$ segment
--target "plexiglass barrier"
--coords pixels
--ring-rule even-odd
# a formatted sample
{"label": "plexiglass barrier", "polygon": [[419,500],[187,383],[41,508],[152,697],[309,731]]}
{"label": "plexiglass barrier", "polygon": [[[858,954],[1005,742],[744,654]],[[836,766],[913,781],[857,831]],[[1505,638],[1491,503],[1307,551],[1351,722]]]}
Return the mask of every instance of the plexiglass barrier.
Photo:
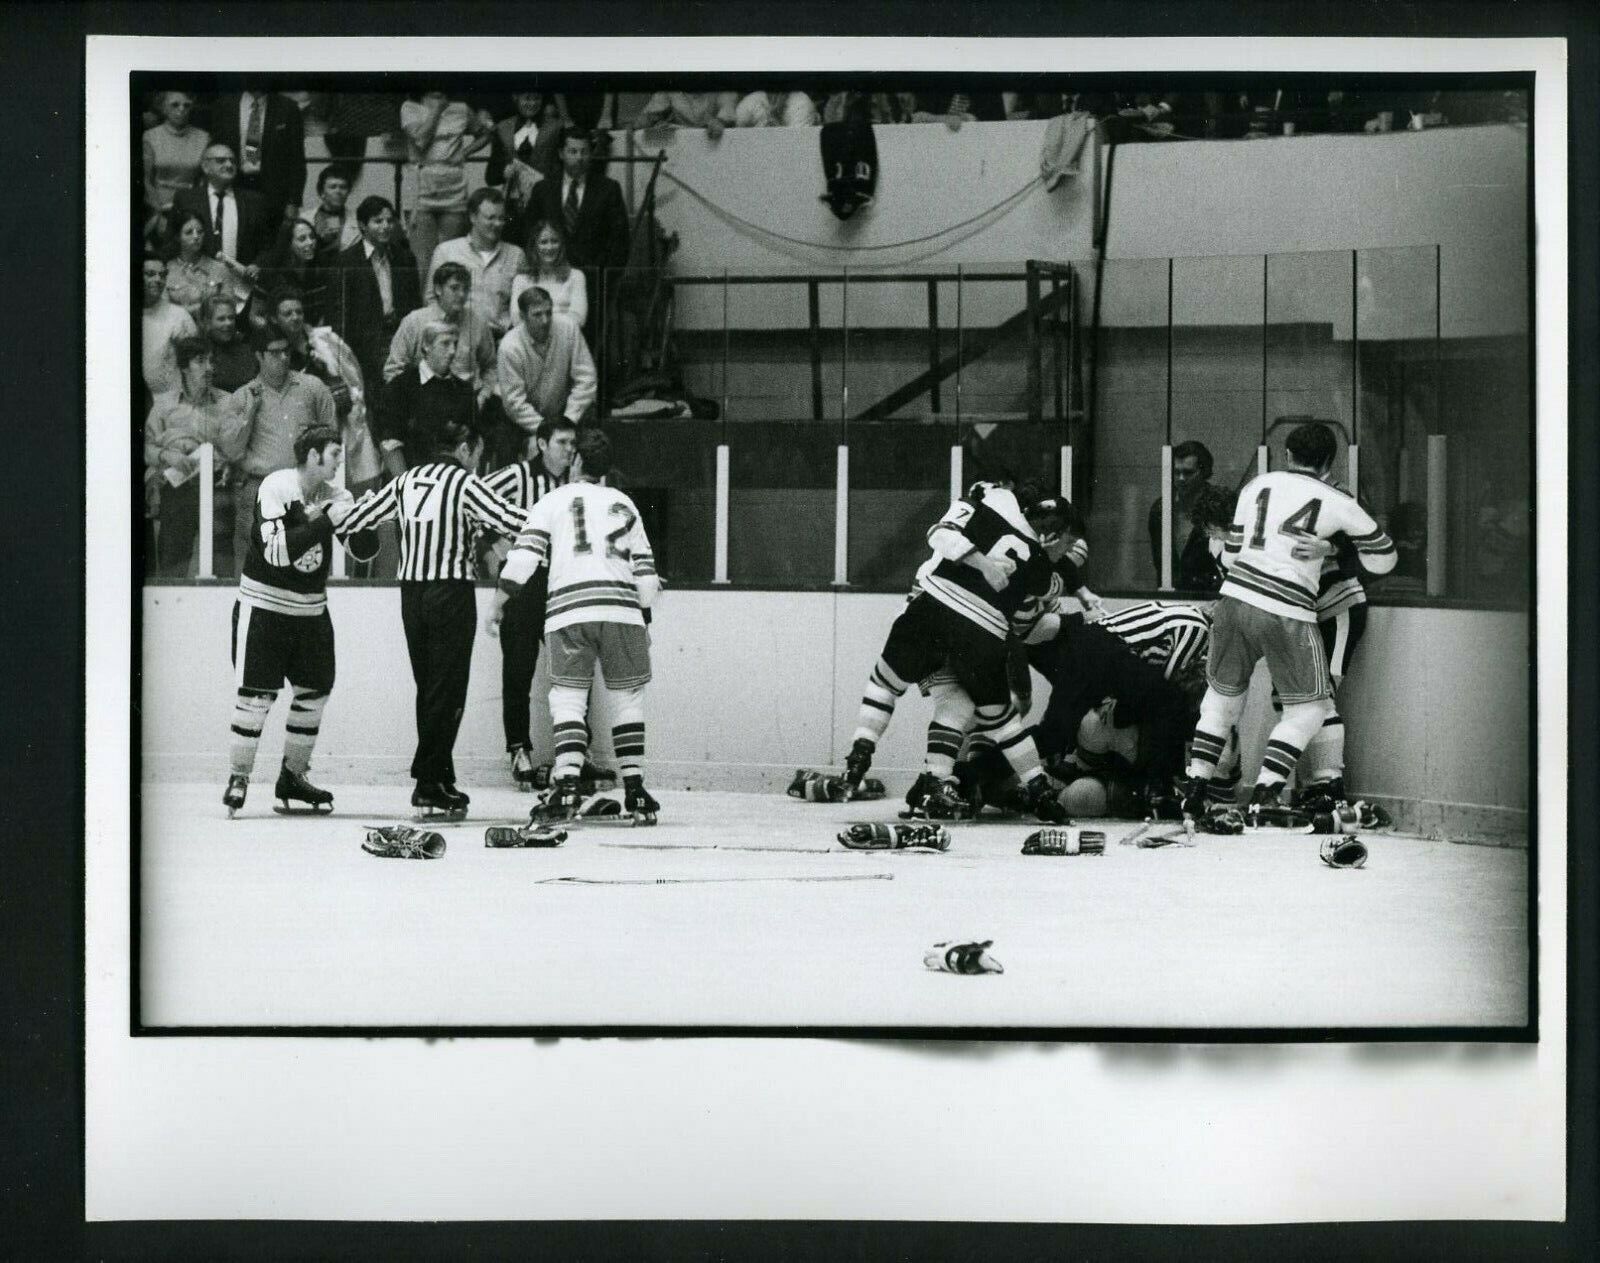
{"label": "plexiglass barrier", "polygon": [[[1182,556],[1193,530],[1183,493],[1163,480],[1186,443],[1204,445],[1213,486],[1232,493],[1260,468],[1282,468],[1286,436],[1305,419],[1330,424],[1340,443],[1335,473],[1405,545],[1405,574],[1369,585],[1375,597],[1524,606],[1529,598],[1532,434],[1529,342],[1519,321],[1493,335],[1441,308],[1452,252],[1428,244],[1409,248],[1225,257],[985,264],[913,271],[862,270],[692,276],[637,269],[594,276],[585,334],[600,371],[596,417],[614,438],[616,478],[638,498],[667,576],[685,583],[902,589],[926,555],[925,532],[956,493],[976,478],[1012,477],[1071,494],[1088,522],[1091,587],[1127,593],[1189,590]],[[307,334],[296,337],[295,366],[327,384],[347,439],[346,479],[361,488],[381,476],[382,438],[405,424],[392,379],[416,368],[422,355],[416,317],[397,336],[398,316],[382,314],[371,278],[345,269],[317,275],[292,269],[239,286],[238,327],[254,330],[291,285],[300,296]],[[150,577],[229,576],[240,461],[218,451],[217,473],[191,510],[178,490],[146,521]],[[488,296],[471,294],[461,330],[450,371],[475,383],[473,416],[488,432],[503,425]],[[236,391],[255,363],[214,329],[218,383]],[[194,516],[216,523],[209,558],[202,556]],[[391,578],[380,564],[353,577]]]}

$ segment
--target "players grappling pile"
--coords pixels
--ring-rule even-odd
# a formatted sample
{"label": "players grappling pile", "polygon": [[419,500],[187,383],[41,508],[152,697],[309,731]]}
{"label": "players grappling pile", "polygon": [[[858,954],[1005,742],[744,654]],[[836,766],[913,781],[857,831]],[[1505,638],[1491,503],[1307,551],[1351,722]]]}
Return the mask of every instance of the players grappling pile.
{"label": "players grappling pile", "polygon": [[[1287,468],[1253,478],[1234,499],[1218,492],[1195,510],[1226,573],[1215,608],[1152,600],[1089,622],[1102,608],[1079,574],[1088,554],[1081,520],[1068,501],[1002,483],[975,483],[928,532],[931,549],[870,673],[842,777],[798,773],[790,795],[834,802],[882,789],[865,776],[899,700],[913,683],[934,702],[923,769],[906,796],[905,819],[962,820],[994,807],[1060,825],[1072,816],[1189,819],[1205,832],[1238,833],[1248,824],[1339,833],[1388,823],[1379,808],[1345,801],[1344,727],[1332,700],[1366,621],[1360,573],[1385,574],[1396,562],[1393,543],[1355,499],[1331,481],[1336,448],[1330,428],[1311,422],[1289,434]],[[1278,714],[1254,788],[1243,812],[1234,802],[1240,777],[1237,727],[1256,662],[1266,658]],[[1050,700],[1036,725],[1025,727],[1033,669],[1050,682]],[[1283,788],[1299,765],[1301,786],[1292,806],[1281,801]]]}

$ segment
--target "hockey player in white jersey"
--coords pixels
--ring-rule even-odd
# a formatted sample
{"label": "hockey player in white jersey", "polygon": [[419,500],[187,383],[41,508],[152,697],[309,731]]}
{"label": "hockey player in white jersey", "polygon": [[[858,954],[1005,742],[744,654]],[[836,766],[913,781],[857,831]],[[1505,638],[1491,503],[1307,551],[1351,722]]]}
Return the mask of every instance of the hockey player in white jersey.
{"label": "hockey player in white jersey", "polygon": [[1205,786],[1242,711],[1255,663],[1264,656],[1284,710],[1270,735],[1250,806],[1273,807],[1309,740],[1319,731],[1331,706],[1332,687],[1326,651],[1317,626],[1317,602],[1324,559],[1335,552],[1334,535],[1347,535],[1360,565],[1371,574],[1384,574],[1396,565],[1394,543],[1355,499],[1329,483],[1337,447],[1332,430],[1318,422],[1297,427],[1287,439],[1288,468],[1256,477],[1241,490],[1222,558],[1227,572],[1214,613],[1205,692],[1182,793],[1186,811],[1196,815],[1203,806]]}
{"label": "hockey player in white jersey", "polygon": [[625,791],[624,806],[638,824],[654,824],[659,805],[644,787],[642,769],[645,747],[644,690],[651,677],[647,611],[661,588],[651,547],[635,504],[624,492],[599,482],[611,465],[611,440],[598,429],[585,429],[577,438],[570,483],[548,492],[531,509],[529,526],[508,555],[488,619],[490,634],[496,634],[506,601],[544,565],[550,566],[545,632],[555,753],[550,789],[531,814],[535,824],[572,818],[583,801],[578,782],[587,755],[589,691],[597,661],[614,705],[613,743]]}

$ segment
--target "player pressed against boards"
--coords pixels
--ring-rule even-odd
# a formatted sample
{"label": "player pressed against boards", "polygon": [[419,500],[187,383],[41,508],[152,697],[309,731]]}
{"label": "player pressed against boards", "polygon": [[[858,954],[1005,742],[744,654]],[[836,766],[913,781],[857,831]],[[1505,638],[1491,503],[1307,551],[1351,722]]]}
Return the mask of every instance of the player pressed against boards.
{"label": "player pressed against boards", "polygon": [[550,708],[555,750],[550,789],[529,814],[534,825],[573,819],[582,805],[581,775],[587,757],[589,690],[597,663],[614,705],[613,747],[624,784],[624,807],[637,823],[653,824],[660,807],[642,783],[645,746],[644,691],[651,678],[647,613],[660,589],[653,553],[636,505],[623,491],[599,483],[611,464],[611,440],[597,429],[584,429],[577,437],[570,482],[547,493],[533,506],[528,527],[507,557],[487,620],[491,634],[500,634],[507,606],[542,568],[549,567],[544,631],[550,678]]}
{"label": "player pressed against boards", "polygon": [[[306,779],[322,716],[335,679],[334,633],[325,593],[336,528],[347,521],[355,502],[348,491],[330,486],[344,455],[337,430],[314,425],[300,433],[294,443],[295,467],[267,475],[257,489],[233,619],[232,651],[236,681],[236,697],[232,721],[231,772],[223,800],[231,817],[244,804],[265,719],[286,680],[293,689],[282,763],[274,793],[283,812],[296,803],[313,810],[331,809],[334,796]],[[376,538],[365,532],[345,534],[345,545],[354,558],[370,557],[376,550]]]}
{"label": "player pressed against boards", "polygon": [[1255,477],[1241,490],[1222,554],[1226,575],[1215,607],[1205,693],[1183,788],[1185,811],[1200,812],[1208,778],[1213,774],[1242,712],[1254,666],[1264,656],[1283,712],[1271,732],[1251,802],[1252,807],[1272,808],[1302,754],[1333,712],[1329,655],[1317,623],[1325,563],[1340,551],[1334,536],[1345,535],[1359,565],[1371,574],[1386,574],[1398,559],[1392,541],[1354,498],[1330,482],[1337,447],[1331,429],[1314,422],[1297,427],[1287,439],[1288,468]]}

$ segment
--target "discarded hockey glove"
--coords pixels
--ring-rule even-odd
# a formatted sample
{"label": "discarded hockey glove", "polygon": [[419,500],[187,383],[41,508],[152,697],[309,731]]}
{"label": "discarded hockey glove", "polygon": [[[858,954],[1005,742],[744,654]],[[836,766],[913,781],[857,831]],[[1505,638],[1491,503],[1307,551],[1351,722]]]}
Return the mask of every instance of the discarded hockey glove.
{"label": "discarded hockey glove", "polygon": [[406,826],[388,826],[368,828],[363,845],[364,850],[379,857],[415,859],[436,859],[445,855],[446,841],[439,833]]}
{"label": "discarded hockey glove", "polygon": [[1245,821],[1243,812],[1237,808],[1211,809],[1195,819],[1195,827],[1200,832],[1219,835],[1236,835],[1244,833]]}
{"label": "discarded hockey glove", "polygon": [[1333,834],[1325,838],[1320,847],[1320,857],[1326,865],[1336,868],[1358,868],[1363,867],[1368,856],[1368,849],[1360,839],[1347,835]]}
{"label": "discarded hockey glove", "polygon": [[880,850],[903,849],[945,852],[950,847],[950,833],[941,825],[913,823],[885,823],[873,822],[852,824],[837,834],[837,841],[846,848],[864,850]]}
{"label": "discarded hockey glove", "polygon": [[1385,809],[1364,800],[1358,800],[1349,806],[1355,813],[1357,824],[1364,829],[1380,829],[1392,827],[1393,822],[1392,817]]}
{"label": "discarded hockey glove", "polygon": [[980,942],[960,943],[941,942],[934,945],[925,953],[924,960],[925,967],[930,970],[963,975],[977,975],[987,973],[1004,973],[1003,965],[986,950],[993,945],[991,939]]}
{"label": "discarded hockey glove", "polygon": [[1029,835],[1024,841],[1021,854],[1056,856],[1088,854],[1104,854],[1106,835],[1103,831],[1084,829],[1074,826],[1041,829]]}
{"label": "discarded hockey glove", "polygon": [[568,836],[567,831],[546,825],[528,824],[520,827],[492,826],[485,830],[485,846],[493,848],[552,848],[562,845]]}
{"label": "discarded hockey glove", "polygon": [[788,796],[805,801],[838,803],[852,799],[865,800],[880,799],[886,796],[885,785],[876,778],[866,777],[854,793],[850,794],[848,782],[842,777],[798,768],[786,792]]}

